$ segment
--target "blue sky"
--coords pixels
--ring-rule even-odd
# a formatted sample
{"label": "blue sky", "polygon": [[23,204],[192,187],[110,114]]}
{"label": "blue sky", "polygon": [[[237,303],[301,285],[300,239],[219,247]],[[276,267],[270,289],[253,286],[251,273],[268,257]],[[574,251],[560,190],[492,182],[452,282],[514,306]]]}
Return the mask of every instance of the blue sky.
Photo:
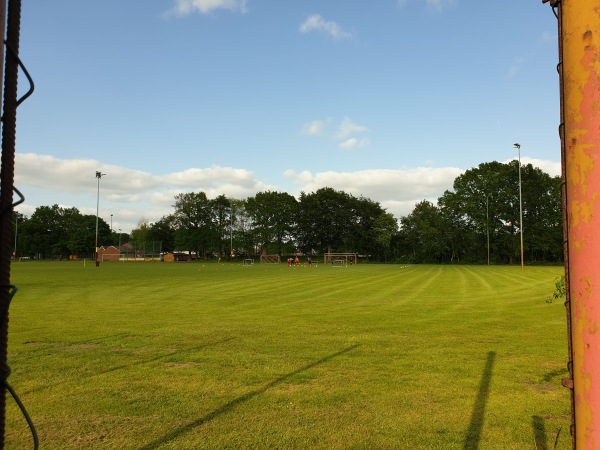
{"label": "blue sky", "polygon": [[[100,216],[115,228],[130,231],[142,217],[152,222],[173,211],[174,196],[180,192],[205,191],[207,195],[245,198],[265,189],[285,191],[295,195],[328,186],[377,201],[397,217],[408,214],[417,201],[439,198],[461,172],[488,161],[507,161],[518,156],[512,144],[520,142],[522,162],[531,162],[553,175],[558,175],[560,164],[556,21],[549,7],[539,1],[411,0],[362,1],[188,0],[102,1],[61,0],[23,3],[20,55],[36,83],[36,93],[18,108],[16,183],[27,199],[17,210],[29,216],[39,205],[75,206],[83,213],[96,214],[97,169],[107,174],[100,181]],[[20,89],[25,91],[27,82],[20,76]]]}

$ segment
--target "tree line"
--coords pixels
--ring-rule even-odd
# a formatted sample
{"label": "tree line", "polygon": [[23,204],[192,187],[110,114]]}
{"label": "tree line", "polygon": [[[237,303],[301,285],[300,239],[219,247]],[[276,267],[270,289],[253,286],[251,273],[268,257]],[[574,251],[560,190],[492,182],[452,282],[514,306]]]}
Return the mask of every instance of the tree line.
{"label": "tree line", "polygon": [[[206,258],[254,257],[261,254],[286,255],[301,252],[307,255],[318,255],[327,252],[353,252],[375,261],[391,261],[421,263],[464,262],[478,263],[487,261],[488,255],[492,263],[513,263],[520,258],[520,226],[518,170],[517,160],[506,164],[497,162],[483,163],[454,179],[453,190],[446,191],[435,203],[425,200],[416,205],[411,213],[397,220],[377,202],[328,187],[309,193],[302,192],[298,199],[286,192],[266,191],[245,199],[234,199],[221,195],[212,199],[203,192],[181,193],[174,197],[173,212],[152,223],[142,217],[131,234],[114,232],[103,219],[98,218],[98,242],[101,246],[131,244],[142,249],[147,242],[159,242],[163,252],[182,251]],[[94,257],[97,216],[81,214],[76,208],[65,208],[54,205],[38,207],[30,217],[16,214],[16,255],[40,258]],[[562,214],[560,195],[560,178],[551,176],[529,164],[521,167],[525,260],[532,262],[554,262],[562,259]]]}
{"label": "tree line", "polygon": [[522,201],[524,260],[533,263],[562,261],[563,255],[563,233],[561,193],[561,178],[551,176],[530,164],[521,166],[521,197],[519,193],[519,166],[517,160],[506,164],[497,162],[485,163],[467,171],[455,179],[452,191],[445,191],[435,205],[427,201],[418,202],[411,214],[400,219],[401,227],[398,246],[404,256],[415,262],[450,262],[454,261],[477,262],[486,262],[489,258],[492,263],[512,263],[520,260],[520,196]]}

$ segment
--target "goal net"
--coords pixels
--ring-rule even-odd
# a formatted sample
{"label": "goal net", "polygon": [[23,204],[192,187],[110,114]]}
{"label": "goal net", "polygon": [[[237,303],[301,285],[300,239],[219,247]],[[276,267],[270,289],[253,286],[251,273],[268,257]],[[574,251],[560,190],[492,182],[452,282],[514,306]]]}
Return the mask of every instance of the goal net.
{"label": "goal net", "polygon": [[260,262],[263,263],[280,263],[281,261],[281,259],[279,255],[261,255],[260,258]]}
{"label": "goal net", "polygon": [[333,267],[344,267],[345,265],[344,263],[345,261],[341,259],[335,259],[337,260],[333,260],[332,263]]}
{"label": "goal net", "polygon": [[324,264],[332,264],[335,266],[335,261],[342,261],[342,265],[346,265],[346,266],[350,265],[357,264],[358,260],[356,253],[324,253]]}
{"label": "goal net", "polygon": [[244,259],[243,261],[243,265],[245,266],[249,266],[254,265],[254,259]]}

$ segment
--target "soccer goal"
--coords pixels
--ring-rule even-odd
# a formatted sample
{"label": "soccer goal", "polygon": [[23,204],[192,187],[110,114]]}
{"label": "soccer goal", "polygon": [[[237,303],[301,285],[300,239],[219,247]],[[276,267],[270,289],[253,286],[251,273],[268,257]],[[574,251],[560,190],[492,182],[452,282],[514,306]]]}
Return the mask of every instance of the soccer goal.
{"label": "soccer goal", "polygon": [[342,259],[337,259],[332,261],[332,264],[334,268],[337,267],[344,267],[345,265],[345,261]]}
{"label": "soccer goal", "polygon": [[279,264],[281,261],[281,259],[279,255],[261,255],[260,258],[260,262],[263,263],[275,263]]}
{"label": "soccer goal", "polygon": [[253,266],[254,264],[254,259],[244,259],[243,261],[243,265],[246,266]]}
{"label": "soccer goal", "polygon": [[335,267],[335,262],[341,260],[343,265],[347,266],[350,265],[357,264],[358,260],[356,253],[324,253],[324,264],[333,264]]}

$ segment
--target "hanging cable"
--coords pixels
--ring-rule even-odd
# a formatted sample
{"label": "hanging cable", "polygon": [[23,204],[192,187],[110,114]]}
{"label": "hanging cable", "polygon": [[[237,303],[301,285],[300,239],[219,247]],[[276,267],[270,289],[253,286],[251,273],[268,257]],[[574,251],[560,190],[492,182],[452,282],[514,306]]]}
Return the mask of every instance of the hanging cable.
{"label": "hanging cable", "polygon": [[569,377],[562,380],[562,385],[570,390],[571,421],[570,430],[572,444],[572,448],[575,448],[575,399],[573,375],[572,319],[571,309],[569,255],[569,246],[568,233],[569,227],[567,209],[568,204],[567,185],[567,175],[566,164],[567,160],[565,136],[564,97],[563,33],[562,14],[561,0],[542,0],[542,3],[550,3],[552,11],[558,22],[558,45],[559,61],[556,67],[559,76],[560,116],[560,123],[558,129],[561,147],[561,170],[562,180],[561,187],[563,222],[563,240],[564,256],[565,278],[565,304],[567,324],[568,346],[568,361],[567,366]]}
{"label": "hanging cable", "polygon": [[[0,379],[17,404],[27,423],[30,429],[34,445],[34,449],[37,450],[39,446],[39,439],[34,424],[23,403],[12,386],[8,382],[7,380],[11,373],[10,366],[6,365],[4,373],[0,374]],[[5,323],[8,319],[8,312],[10,305],[10,303],[18,290],[17,286],[13,285],[9,285],[0,287],[5,288],[10,292],[8,304],[3,304],[0,313],[0,325],[5,327]]]}

